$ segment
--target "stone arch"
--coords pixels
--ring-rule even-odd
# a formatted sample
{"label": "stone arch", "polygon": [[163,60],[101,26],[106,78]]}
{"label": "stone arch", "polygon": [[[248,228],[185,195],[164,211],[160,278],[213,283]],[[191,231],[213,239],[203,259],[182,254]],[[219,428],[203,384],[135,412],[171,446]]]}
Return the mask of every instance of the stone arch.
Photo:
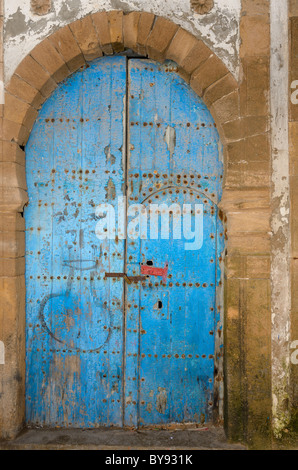
{"label": "stone arch", "polygon": [[20,211],[27,201],[25,177],[25,168],[16,164],[24,161],[23,148],[27,141],[40,107],[62,80],[91,60],[106,55],[110,55],[130,49],[139,54],[160,62],[169,59],[177,63],[179,73],[207,105],[216,123],[223,145],[226,150],[229,142],[241,139],[241,122],[239,112],[239,90],[238,83],[223,63],[203,42],[170,20],[145,12],[133,12],[126,14],[119,10],[107,12],[99,12],[91,14],[60,29],[45,39],[32,50],[19,65],[6,87],[2,136],[5,161],[11,162],[9,176],[4,180],[3,199],[0,208],[4,205],[6,210]]}
{"label": "stone arch", "polygon": [[[91,14],[60,29],[45,39],[32,50],[18,66],[5,89],[5,103],[2,122],[2,190],[0,198],[0,211],[5,215],[3,220],[8,230],[13,253],[9,255],[3,264],[3,274],[11,276],[11,290],[16,293],[15,297],[25,291],[25,253],[24,220],[20,215],[28,199],[26,188],[25,157],[24,147],[28,139],[39,109],[61,81],[80,68],[86,66],[86,62],[105,55],[112,55],[130,49],[141,55],[160,62],[169,59],[176,62],[179,73],[183,78],[204,101],[211,113],[217,126],[224,149],[225,156],[234,151],[233,141],[237,144],[246,136],[246,122],[240,118],[240,97],[238,83],[223,63],[203,42],[170,20],[145,12],[133,12],[125,14],[121,11],[111,11]],[[24,357],[23,323],[17,320],[18,325],[15,329],[16,341],[20,341],[22,353],[16,359],[17,367],[22,376],[22,381],[14,381],[6,392],[13,396],[24,396]],[[22,397],[19,415],[14,418],[2,432],[2,436],[14,436],[22,425],[24,417],[24,405]],[[229,210],[229,206],[235,202],[228,197],[229,179],[229,170],[225,170],[224,209]],[[24,318],[24,304],[16,303],[13,307],[15,318]],[[240,203],[244,197],[241,193]]]}

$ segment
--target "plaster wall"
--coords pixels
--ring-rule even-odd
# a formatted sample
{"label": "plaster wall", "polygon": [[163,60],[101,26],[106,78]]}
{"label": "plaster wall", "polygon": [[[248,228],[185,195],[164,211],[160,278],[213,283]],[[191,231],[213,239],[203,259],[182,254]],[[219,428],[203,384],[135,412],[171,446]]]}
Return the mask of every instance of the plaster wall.
{"label": "plaster wall", "polygon": [[17,66],[28,53],[47,36],[62,27],[91,13],[104,10],[147,11],[169,19],[178,24],[206,43],[222,60],[237,79],[239,69],[239,27],[241,7],[241,0],[215,0],[213,9],[208,14],[200,15],[194,12],[190,4],[190,0],[138,0],[52,0],[50,13],[40,16],[33,13],[30,0],[4,0],[4,48],[5,80],[7,84]]}

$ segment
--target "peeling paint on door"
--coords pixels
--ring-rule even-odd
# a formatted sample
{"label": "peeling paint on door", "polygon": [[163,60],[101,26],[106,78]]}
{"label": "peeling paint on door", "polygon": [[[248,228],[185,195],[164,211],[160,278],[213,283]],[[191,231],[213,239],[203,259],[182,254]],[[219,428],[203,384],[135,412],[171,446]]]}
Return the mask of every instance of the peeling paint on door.
{"label": "peeling paint on door", "polygon": [[109,144],[108,146],[106,146],[104,150],[106,157],[106,162],[112,164],[110,165],[114,165],[116,160],[115,156],[111,154],[111,149]]}
{"label": "peeling paint on door", "polygon": [[164,141],[166,142],[170,155],[170,157],[171,159],[173,155],[175,150],[176,144],[176,132],[174,127],[168,126],[165,133],[164,137]]}
{"label": "peeling paint on door", "polygon": [[112,178],[109,178],[107,185],[105,186],[106,194],[106,200],[108,201],[115,200],[116,196],[116,192],[115,185]]}
{"label": "peeling paint on door", "polygon": [[165,388],[159,387],[158,390],[158,394],[156,400],[156,408],[159,414],[165,414],[167,403],[167,392]]}

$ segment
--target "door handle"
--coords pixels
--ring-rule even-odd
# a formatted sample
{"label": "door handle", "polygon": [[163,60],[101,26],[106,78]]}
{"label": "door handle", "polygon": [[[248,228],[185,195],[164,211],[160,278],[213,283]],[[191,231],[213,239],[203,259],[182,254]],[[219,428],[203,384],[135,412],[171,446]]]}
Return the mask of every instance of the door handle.
{"label": "door handle", "polygon": [[148,278],[145,276],[130,276],[128,277],[126,273],[105,273],[105,277],[108,278],[123,278],[128,285],[132,284],[132,282],[142,282],[146,280]]}

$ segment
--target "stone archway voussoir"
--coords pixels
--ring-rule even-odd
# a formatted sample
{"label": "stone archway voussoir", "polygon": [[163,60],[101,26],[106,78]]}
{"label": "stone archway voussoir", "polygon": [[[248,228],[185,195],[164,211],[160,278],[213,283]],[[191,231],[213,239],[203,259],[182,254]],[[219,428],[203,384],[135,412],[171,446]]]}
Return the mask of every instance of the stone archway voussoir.
{"label": "stone archway voussoir", "polygon": [[91,60],[102,56],[120,52],[126,49],[131,49],[154,60],[161,62],[168,58],[178,64],[178,72],[191,86],[198,95],[203,98],[212,113],[224,143],[228,141],[239,140],[243,134],[242,125],[239,119],[239,101],[238,84],[224,64],[205,44],[190,33],[168,19],[146,12],[133,12],[126,14],[119,10],[108,11],[97,12],[64,27],[55,32],[39,44],[26,56],[18,67],[6,88],[8,92],[4,115],[3,138],[9,141],[14,141],[21,145],[25,144],[37,114],[36,111],[62,80]]}

